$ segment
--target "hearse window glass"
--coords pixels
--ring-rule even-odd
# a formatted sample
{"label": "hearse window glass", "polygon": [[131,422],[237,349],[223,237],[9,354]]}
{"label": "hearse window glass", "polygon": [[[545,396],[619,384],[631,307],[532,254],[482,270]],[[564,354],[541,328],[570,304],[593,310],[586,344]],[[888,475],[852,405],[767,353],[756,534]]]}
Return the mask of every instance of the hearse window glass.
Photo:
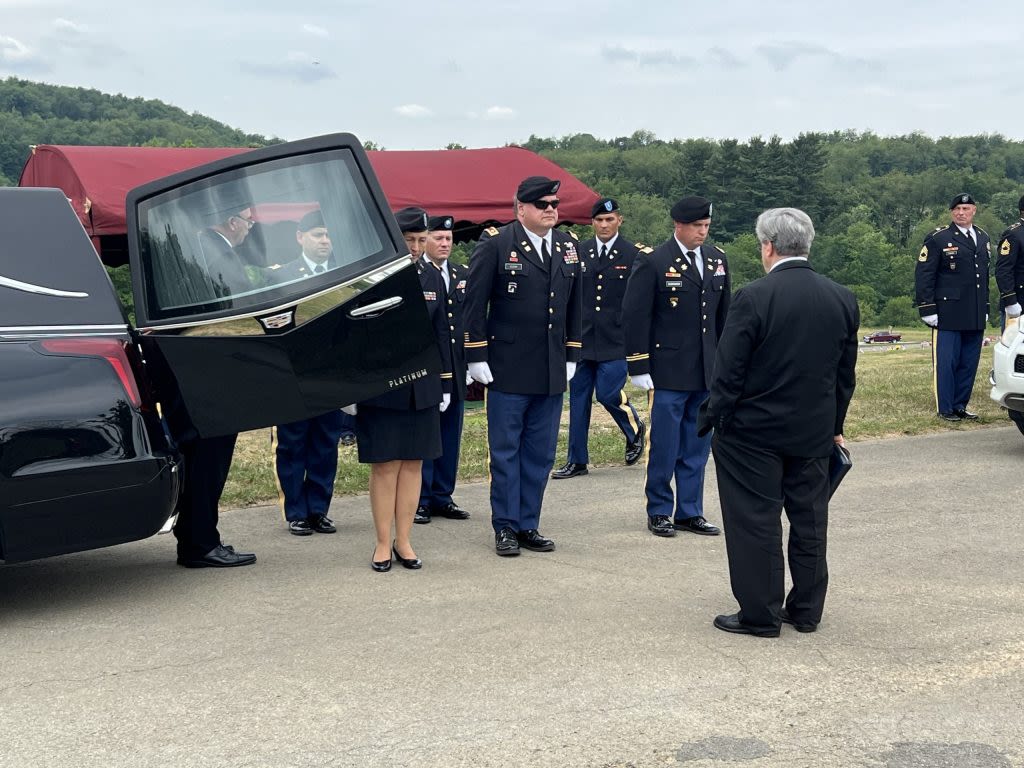
{"label": "hearse window glass", "polygon": [[332,150],[299,157],[283,158],[232,171],[180,187],[139,203],[138,211],[140,251],[150,319],[163,320],[234,311],[250,311],[298,299],[360,273],[364,268],[397,255],[387,233],[387,226],[348,150]]}

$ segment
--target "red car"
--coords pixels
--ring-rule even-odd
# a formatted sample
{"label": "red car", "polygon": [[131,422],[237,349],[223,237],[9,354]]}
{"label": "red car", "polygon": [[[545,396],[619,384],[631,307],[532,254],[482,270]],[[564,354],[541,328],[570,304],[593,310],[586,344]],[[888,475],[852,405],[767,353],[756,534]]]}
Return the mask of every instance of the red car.
{"label": "red car", "polygon": [[901,340],[901,334],[888,331],[876,331],[863,337],[863,343],[878,343],[882,342],[893,343],[897,342]]}

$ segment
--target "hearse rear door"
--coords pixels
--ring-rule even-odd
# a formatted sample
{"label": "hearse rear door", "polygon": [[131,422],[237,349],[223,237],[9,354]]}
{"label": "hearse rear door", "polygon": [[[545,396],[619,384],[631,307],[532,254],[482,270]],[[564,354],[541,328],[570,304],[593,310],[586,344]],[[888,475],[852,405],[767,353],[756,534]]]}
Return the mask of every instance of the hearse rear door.
{"label": "hearse rear door", "polygon": [[130,192],[127,199],[128,234],[138,337],[165,414],[175,437],[209,437],[308,418],[379,394],[413,378],[438,372],[439,360],[418,278],[383,193],[359,141],[351,134],[338,134],[254,150],[147,184]]}

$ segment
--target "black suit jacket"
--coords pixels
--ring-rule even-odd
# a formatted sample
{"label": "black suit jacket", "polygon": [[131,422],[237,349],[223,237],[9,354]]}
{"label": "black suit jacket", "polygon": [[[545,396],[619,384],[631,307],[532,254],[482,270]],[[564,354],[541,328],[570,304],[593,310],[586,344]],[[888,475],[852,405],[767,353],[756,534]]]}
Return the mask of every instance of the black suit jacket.
{"label": "black suit jacket", "polygon": [[736,292],[718,348],[709,396],[698,420],[702,434],[714,427],[718,432],[785,455],[808,458],[829,456],[835,435],[841,434],[855,384],[859,318],[858,304],[852,292],[815,272],[806,260],[786,262]]}
{"label": "black suit jacket", "polygon": [[625,360],[625,345],[622,326],[622,304],[628,279],[638,252],[637,246],[627,241],[620,231],[606,258],[600,259],[600,244],[596,238],[591,238],[583,242],[580,247],[583,268],[581,285],[583,310],[582,319],[582,360],[599,361]]}
{"label": "black suit jacket", "polygon": [[211,227],[200,231],[198,238],[206,263],[207,271],[214,284],[215,291],[218,297],[227,297],[250,290],[254,287],[245,268],[245,264],[241,257],[231,246],[225,238]]}
{"label": "black suit jacket", "polygon": [[543,261],[532,245],[520,223],[514,222],[499,229],[489,228],[476,246],[470,261],[465,310],[467,362],[487,362],[494,377],[491,389],[513,394],[552,395],[566,391],[566,361],[579,361],[581,346],[581,294],[578,287],[580,266],[575,238],[557,229],[552,230],[551,258]]}
{"label": "black suit jacket", "polygon": [[921,317],[937,313],[939,330],[977,331],[985,329],[989,297],[989,260],[990,246],[988,234],[975,225],[974,230],[978,239],[976,245],[952,222],[948,227],[937,228],[926,237],[918,258],[915,271],[915,285],[916,301]]}
{"label": "black suit jacket", "polygon": [[725,252],[708,242],[701,246],[700,256],[703,262],[703,277],[687,265],[683,252],[673,237],[649,253],[639,253],[627,284],[623,307],[627,364],[630,376],[650,373],[656,389],[683,391],[699,391],[708,389],[718,339],[721,335],[730,306],[731,277]]}

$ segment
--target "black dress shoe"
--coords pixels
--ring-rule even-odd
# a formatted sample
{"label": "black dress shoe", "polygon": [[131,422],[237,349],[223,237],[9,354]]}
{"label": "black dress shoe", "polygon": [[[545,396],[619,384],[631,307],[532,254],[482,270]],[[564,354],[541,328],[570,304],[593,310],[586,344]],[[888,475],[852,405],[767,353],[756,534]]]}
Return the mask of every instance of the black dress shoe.
{"label": "black dress shoe", "polygon": [[704,517],[700,516],[692,517],[673,521],[673,529],[687,531],[701,535],[716,536],[720,534],[720,529],[706,521]]}
{"label": "black dress shoe", "polygon": [[356,437],[354,433],[344,433],[340,438],[340,445],[343,446],[348,447],[356,445]]}
{"label": "black dress shoe", "polygon": [[392,561],[390,558],[383,561],[374,561],[371,555],[371,566],[374,571],[379,572],[389,572],[392,566]]}
{"label": "black dress shoe", "polygon": [[435,514],[439,515],[448,519],[459,520],[470,519],[470,513],[462,509],[456,504],[456,503],[452,502],[445,505],[436,510]]}
{"label": "black dress shoe", "polygon": [[248,565],[254,563],[257,559],[255,554],[235,552],[232,547],[221,544],[200,557],[185,557],[179,556],[177,560],[178,564],[188,568],[219,567],[235,567]]}
{"label": "black dress shoe", "polygon": [[640,419],[637,434],[634,440],[627,444],[625,452],[625,462],[627,466],[632,466],[640,459],[643,454],[645,446],[645,442],[646,426],[644,421]]}
{"label": "black dress shoe", "polygon": [[317,533],[328,534],[336,533],[337,529],[330,518],[325,515],[308,520],[311,530]]}
{"label": "black dress shoe", "polygon": [[496,553],[500,556],[516,556],[520,554],[520,549],[516,534],[511,528],[506,527],[501,529],[495,536],[495,545]]}
{"label": "black dress shoe", "polygon": [[405,568],[414,570],[422,568],[422,561],[418,558],[405,558],[401,556],[393,544],[392,551],[393,558],[396,560]]}
{"label": "black dress shoe", "polygon": [[979,418],[977,414],[969,411],[965,409],[957,409],[953,412],[962,419],[969,420],[976,420]]}
{"label": "black dress shoe", "polygon": [[668,516],[648,516],[647,528],[656,536],[668,537],[672,537],[676,535],[676,531]]}
{"label": "black dress shoe", "polygon": [[551,475],[552,479],[565,479],[588,474],[589,472],[587,464],[574,463],[568,462],[558,469],[553,471]]}
{"label": "black dress shoe", "polygon": [[421,504],[417,509],[414,518],[414,523],[419,524],[429,524],[431,521],[431,515],[429,509]]}
{"label": "black dress shoe", "polygon": [[961,416],[956,413],[952,412],[950,413],[937,413],[938,417],[943,420],[949,422],[959,422],[962,420]]}
{"label": "black dress shoe", "polygon": [[298,520],[288,522],[288,529],[291,534],[298,536],[308,536],[313,534],[313,529],[309,521],[305,520]]}
{"label": "black dress shoe", "polygon": [[807,623],[801,623],[797,622],[791,617],[786,609],[782,608],[779,613],[779,617],[781,622],[791,625],[799,632],[804,633],[812,633],[816,631],[818,625]]}
{"label": "black dress shoe", "polygon": [[742,624],[737,614],[721,615],[716,616],[713,622],[714,626],[719,629],[727,632],[739,634],[747,634],[759,637],[765,637],[770,638],[779,637],[780,633],[780,629],[756,629]]}
{"label": "black dress shoe", "polygon": [[532,551],[541,552],[553,551],[555,547],[553,540],[543,537],[537,529],[528,529],[530,530],[521,531],[516,534],[517,541],[521,547]]}

